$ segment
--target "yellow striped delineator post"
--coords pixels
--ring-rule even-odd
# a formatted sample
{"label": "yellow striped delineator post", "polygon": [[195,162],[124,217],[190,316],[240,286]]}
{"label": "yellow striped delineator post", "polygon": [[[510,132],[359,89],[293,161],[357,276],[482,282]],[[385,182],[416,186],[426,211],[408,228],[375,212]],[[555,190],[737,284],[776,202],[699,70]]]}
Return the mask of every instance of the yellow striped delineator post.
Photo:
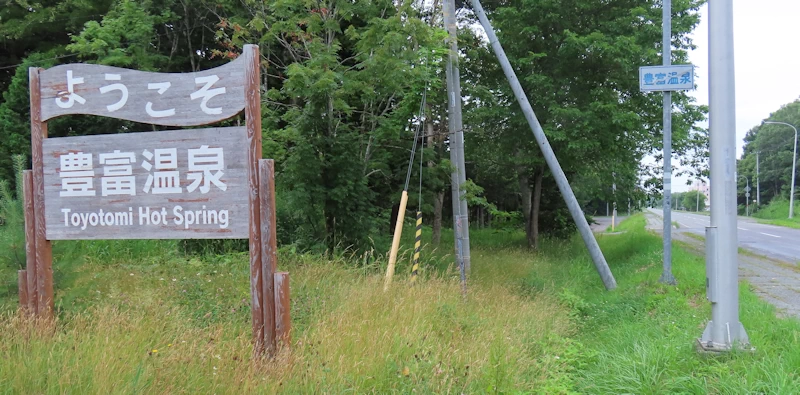
{"label": "yellow striped delineator post", "polygon": [[416,226],[415,251],[414,251],[411,281],[413,285],[415,283],[418,275],[419,264],[419,260],[421,249],[422,222],[422,213],[418,211],[417,213]]}

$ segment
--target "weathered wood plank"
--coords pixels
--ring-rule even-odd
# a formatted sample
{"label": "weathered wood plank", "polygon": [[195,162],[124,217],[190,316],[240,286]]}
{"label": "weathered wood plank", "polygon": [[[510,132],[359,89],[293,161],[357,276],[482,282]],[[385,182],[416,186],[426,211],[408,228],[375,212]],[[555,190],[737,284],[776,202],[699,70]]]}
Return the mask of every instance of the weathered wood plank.
{"label": "weathered wood plank", "polygon": [[219,67],[194,73],[155,73],[91,64],[69,64],[61,65],[42,71],[41,78],[42,119],[46,121],[55,117],[70,114],[86,114],[104,116],[151,124],[175,126],[206,125],[229,118],[239,113],[244,107],[245,70],[246,56],[240,56],[237,60]]}
{"label": "weathered wood plank", "polygon": [[290,299],[289,272],[278,272],[274,274],[275,288],[275,299],[276,303],[275,312],[277,348],[289,348],[291,343],[291,328]]}
{"label": "weathered wood plank", "polygon": [[44,186],[43,163],[43,142],[47,137],[47,125],[41,118],[40,74],[43,69],[35,68],[29,68],[30,107],[32,148],[34,220],[35,241],[37,300],[37,316],[47,319],[52,319],[54,312],[53,287],[52,254],[51,242],[46,238]]}
{"label": "weathered wood plank", "polygon": [[27,275],[27,270],[18,270],[18,280],[19,300],[19,304],[22,309],[30,311],[28,308],[28,298]]}
{"label": "weathered wood plank", "polygon": [[44,140],[45,214],[48,240],[107,239],[197,239],[248,238],[248,193],[249,167],[247,163],[246,131],[244,127],[232,127],[58,138]]}
{"label": "weathered wood plank", "polygon": [[25,236],[26,264],[28,303],[28,308],[31,313],[36,314],[38,309],[37,302],[38,301],[36,268],[37,270],[35,244],[36,240],[35,229],[33,177],[32,169],[23,171],[23,193]]}
{"label": "weathered wood plank", "polygon": [[263,306],[265,346],[269,355],[275,353],[276,341],[274,275],[277,264],[277,250],[274,177],[274,161],[270,159],[261,159],[259,163],[260,199],[260,206],[261,236],[263,240],[261,245],[262,251],[262,270],[264,302]]}
{"label": "weathered wood plank", "polygon": [[258,163],[262,156],[261,131],[260,74],[260,60],[258,47],[254,45],[245,45],[242,57],[245,62],[245,97],[246,101],[245,114],[248,147],[247,162],[250,169],[248,191],[250,220],[249,227],[249,236],[251,295],[251,310],[253,329],[254,349],[257,354],[265,352],[264,333],[264,320],[263,312],[264,306],[263,278],[261,256],[262,251],[260,218],[259,181]]}

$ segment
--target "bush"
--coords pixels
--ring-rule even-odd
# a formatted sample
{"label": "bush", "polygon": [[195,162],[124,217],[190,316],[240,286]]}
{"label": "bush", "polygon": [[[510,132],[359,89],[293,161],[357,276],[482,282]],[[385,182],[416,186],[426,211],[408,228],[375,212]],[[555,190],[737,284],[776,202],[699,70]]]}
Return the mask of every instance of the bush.
{"label": "bush", "polygon": [[4,269],[24,269],[26,260],[25,253],[25,244],[22,172],[26,162],[25,157],[21,155],[16,155],[12,158],[16,177],[16,188],[12,188],[11,183],[7,180],[0,180],[0,266]]}

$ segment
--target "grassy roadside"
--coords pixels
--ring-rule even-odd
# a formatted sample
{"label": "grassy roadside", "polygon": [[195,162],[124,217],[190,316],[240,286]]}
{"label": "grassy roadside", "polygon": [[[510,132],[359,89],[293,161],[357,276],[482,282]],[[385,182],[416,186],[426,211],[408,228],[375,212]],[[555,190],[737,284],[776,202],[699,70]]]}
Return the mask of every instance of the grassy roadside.
{"label": "grassy roadside", "polygon": [[[42,334],[16,313],[15,293],[7,292],[0,302],[0,393],[260,393],[371,392],[470,393],[523,391],[557,393],[571,389],[569,358],[557,357],[569,354],[574,326],[567,307],[552,295],[522,293],[521,279],[530,277],[536,262],[545,261],[515,246],[521,239],[516,233],[475,232],[484,242],[476,243],[474,274],[467,303],[462,301],[459,284],[448,255],[427,252],[426,268],[445,268],[425,271],[418,285],[410,287],[404,258],[392,290],[383,293],[383,257],[339,253],[324,257],[281,252],[280,268],[291,272],[293,331],[293,348],[273,362],[251,361],[248,258],[244,253],[202,258],[178,256],[168,243],[155,242],[150,249],[137,251],[137,244],[97,242],[82,246],[85,255],[79,258],[57,246],[57,303],[61,314],[51,335]],[[12,279],[4,274],[4,286]]]}
{"label": "grassy roadside", "polygon": [[608,394],[613,393],[716,393],[720,394],[743,393],[791,394],[800,388],[800,376],[796,373],[800,362],[800,322],[795,319],[777,319],[773,308],[761,300],[743,283],[740,288],[741,319],[757,351],[750,353],[738,352],[714,357],[697,354],[693,342],[702,332],[711,310],[705,298],[704,281],[704,259],[679,247],[673,247],[673,271],[679,282],[677,286],[667,286],[657,283],[661,270],[661,238],[643,231],[645,219],[640,214],[623,223],[630,229],[625,235],[616,237],[621,242],[610,244],[600,240],[619,285],[618,291],[607,293],[579,288],[570,288],[573,311],[579,326],[577,341],[585,347],[574,375],[577,391],[584,393]]}
{"label": "grassy roadside", "polygon": [[[0,296],[0,393],[312,393],[317,392],[394,393],[640,393],[793,393],[800,385],[800,322],[776,318],[772,307],[759,300],[744,284],[740,289],[742,320],[757,351],[709,357],[696,354],[693,345],[711,313],[704,295],[704,260],[675,246],[673,257],[678,286],[659,285],[661,239],[645,231],[641,213],[618,225],[623,234],[597,236],[620,287],[611,293],[604,290],[579,238],[564,242],[547,240],[538,253],[523,249],[524,235],[516,232],[482,230],[473,232],[473,270],[467,302],[462,301],[457,276],[451,262],[452,235],[446,235],[438,251],[428,248],[421,283],[411,288],[407,282],[408,254],[401,260],[394,288],[385,294],[382,290],[383,256],[338,253],[324,257],[281,252],[281,269],[292,272],[293,350],[270,363],[250,360],[247,256],[241,254],[199,257],[177,255],[171,243],[73,243],[75,250],[58,249],[57,281],[60,318],[52,335],[32,333],[30,324],[16,315],[13,291]],[[4,273],[2,286],[11,291],[11,278]]]}
{"label": "grassy roadside", "polygon": [[675,210],[673,211],[691,214],[695,214],[699,215],[710,216],[710,211],[697,211],[679,210]]}
{"label": "grassy roadside", "polygon": [[762,207],[752,215],[761,223],[800,229],[800,214],[796,208],[793,219],[788,219],[789,208],[789,204],[788,200],[773,200],[770,204]]}
{"label": "grassy roadside", "polygon": [[760,223],[773,225],[787,227],[796,229],[800,229],[800,220],[794,219],[796,218],[791,219],[785,218],[787,219],[758,219],[759,224]]}

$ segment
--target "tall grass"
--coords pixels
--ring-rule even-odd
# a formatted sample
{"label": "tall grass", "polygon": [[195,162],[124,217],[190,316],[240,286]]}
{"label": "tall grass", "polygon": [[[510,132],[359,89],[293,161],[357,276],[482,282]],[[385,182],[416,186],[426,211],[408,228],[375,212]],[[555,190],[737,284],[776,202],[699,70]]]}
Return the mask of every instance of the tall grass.
{"label": "tall grass", "polygon": [[316,256],[282,254],[281,269],[292,272],[293,348],[272,362],[251,359],[248,265],[245,253],[204,259],[164,257],[134,262],[119,260],[112,264],[89,257],[81,262],[74,282],[68,287],[58,287],[60,317],[51,335],[42,334],[16,312],[8,309],[0,319],[0,393],[265,393],[368,392],[469,393],[522,391],[556,393],[569,389],[569,361],[575,346],[568,338],[573,328],[566,310],[553,296],[520,294],[520,279],[531,271],[529,255],[510,249],[500,254],[506,259],[490,260],[479,252],[475,260],[476,280],[470,283],[468,300],[463,300],[455,273],[427,272],[416,286],[410,286],[402,272],[389,292],[383,292],[383,262],[358,268],[351,259],[361,260],[364,256],[329,256],[325,261]]}
{"label": "tall grass", "polygon": [[792,394],[800,387],[800,321],[776,318],[774,309],[756,296],[745,283],[740,289],[741,317],[756,350],[708,357],[693,350],[711,312],[704,296],[704,261],[676,245],[673,251],[673,269],[679,285],[661,286],[661,239],[644,231],[644,216],[636,215],[619,225],[624,234],[599,236],[599,241],[620,288],[606,293],[579,238],[566,241],[545,239],[539,251],[528,251],[521,233],[489,230],[473,231],[472,271],[466,299],[462,299],[456,269],[452,261],[452,235],[446,234],[439,248],[425,246],[422,277],[416,286],[408,284],[408,252],[401,258],[393,288],[383,292],[384,255],[373,251],[359,254],[344,248],[317,255],[280,251],[280,269],[291,272],[293,339],[291,350],[284,350],[274,361],[252,358],[247,253],[198,256],[176,254],[172,244],[100,243],[80,246],[86,257],[62,253],[63,277],[55,289],[59,318],[52,329],[34,325],[16,311],[15,296],[0,297],[0,393],[544,393],[637,393],[761,393]]}

